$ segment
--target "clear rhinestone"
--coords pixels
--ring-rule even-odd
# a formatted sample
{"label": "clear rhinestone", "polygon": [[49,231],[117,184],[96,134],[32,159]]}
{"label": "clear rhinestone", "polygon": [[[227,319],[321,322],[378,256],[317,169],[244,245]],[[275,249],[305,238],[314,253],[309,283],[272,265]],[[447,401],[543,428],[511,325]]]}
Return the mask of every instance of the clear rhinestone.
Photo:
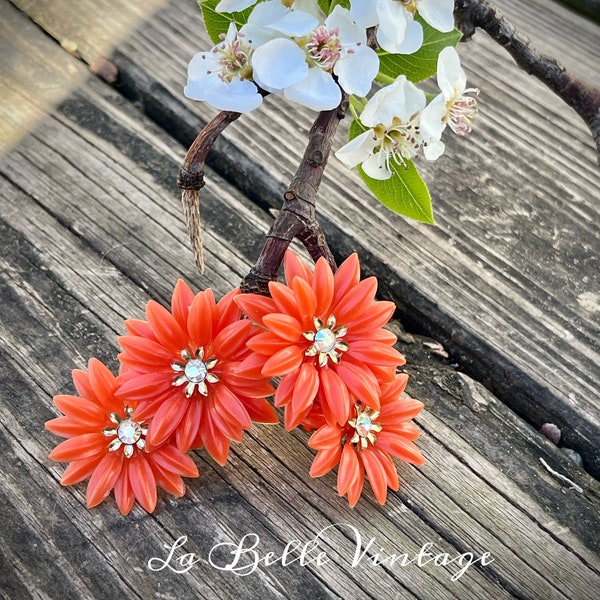
{"label": "clear rhinestone", "polygon": [[327,328],[323,328],[316,332],[314,338],[314,345],[318,352],[323,353],[327,353],[331,352],[334,348],[337,342],[335,334],[331,330]]}
{"label": "clear rhinestone", "polygon": [[128,419],[121,422],[117,429],[117,438],[124,444],[129,444],[127,445],[135,444],[140,438],[142,434],[142,428],[139,423],[137,423]]}
{"label": "clear rhinestone", "polygon": [[370,433],[372,424],[371,419],[367,415],[363,413],[358,416],[356,420],[356,432],[362,437],[366,437]]}
{"label": "clear rhinestone", "polygon": [[193,359],[188,361],[185,367],[185,371],[184,372],[185,376],[190,383],[200,383],[204,381],[206,377],[208,372],[207,368],[205,364],[202,360],[197,359]]}

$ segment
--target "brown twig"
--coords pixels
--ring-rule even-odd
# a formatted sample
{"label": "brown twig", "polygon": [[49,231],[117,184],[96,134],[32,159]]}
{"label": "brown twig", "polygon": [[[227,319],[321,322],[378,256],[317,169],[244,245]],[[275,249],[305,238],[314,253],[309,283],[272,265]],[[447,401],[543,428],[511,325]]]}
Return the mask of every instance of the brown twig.
{"label": "brown twig", "polygon": [[544,83],[566,103],[576,111],[590,129],[600,157],[600,91],[570,74],[554,59],[540,54],[532,48],[529,41],[487,0],[455,0],[455,15],[457,27],[463,32],[463,40],[468,40],[478,27],[484,30],[497,42],[505,48],[521,68]]}
{"label": "brown twig", "polygon": [[195,259],[200,272],[204,272],[203,248],[202,243],[200,213],[199,191],[204,185],[204,164],[209,151],[225,128],[240,116],[239,112],[223,111],[210,121],[198,135],[189,149],[187,153],[180,171],[177,184],[182,191],[182,203],[186,222]]}
{"label": "brown twig", "polygon": [[268,285],[271,280],[275,280],[286,250],[292,240],[297,237],[307,249],[314,261],[323,256],[333,269],[336,269],[335,261],[316,218],[316,197],[331,148],[334,134],[347,109],[347,100],[345,96],[339,108],[319,113],[309,133],[309,140],[301,163],[290,185],[284,194],[283,206],[267,235],[267,239],[256,263],[241,284],[241,291],[246,293],[250,292],[265,295],[269,294]]}

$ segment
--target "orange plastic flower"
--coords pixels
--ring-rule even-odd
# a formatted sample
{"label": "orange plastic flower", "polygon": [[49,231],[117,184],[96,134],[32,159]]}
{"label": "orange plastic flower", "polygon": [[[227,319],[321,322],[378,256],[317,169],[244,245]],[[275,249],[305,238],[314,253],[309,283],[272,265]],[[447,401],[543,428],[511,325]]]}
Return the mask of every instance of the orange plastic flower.
{"label": "orange plastic flower", "polygon": [[211,289],[194,294],[184,281],[178,280],[172,297],[171,312],[156,302],[150,300],[146,309],[147,321],[128,320],[125,324],[129,334],[118,339],[123,351],[118,357],[123,366],[122,381],[118,394],[123,401],[138,403],[133,416],[136,420],[149,421],[147,441],[151,447],[156,447],[173,438],[181,451],[204,446],[214,459],[221,464],[226,463],[231,440],[242,441],[243,430],[249,429],[252,422],[278,423],[275,411],[265,398],[273,394],[274,390],[265,376],[238,374],[238,365],[251,352],[245,345],[259,329],[246,319],[242,320],[240,311],[232,300],[240,291],[235,289],[216,303]]}
{"label": "orange plastic flower", "polygon": [[338,492],[340,496],[347,494],[350,506],[354,506],[360,497],[364,485],[365,473],[379,503],[384,505],[388,487],[394,490],[399,488],[398,474],[391,456],[419,465],[425,462],[423,457],[413,442],[420,434],[414,424],[408,422],[422,410],[424,404],[414,399],[401,396],[409,377],[405,374],[398,374],[393,382],[382,384],[379,412],[359,402],[354,407],[352,417],[343,426],[326,424],[313,433],[307,445],[318,451],[310,471],[311,477],[320,477],[339,464],[337,480]]}
{"label": "orange plastic flower", "polygon": [[373,410],[379,410],[380,382],[393,380],[396,367],[405,363],[403,356],[392,347],[397,337],[383,328],[394,313],[394,303],[374,300],[377,284],[374,276],[360,281],[360,267],[357,255],[353,254],[342,264],[334,275],[328,263],[322,258],[317,261],[314,272],[292,252],[288,251],[285,257],[286,284],[275,282],[269,284],[270,298],[252,294],[241,294],[234,299],[249,317],[267,330],[250,339],[247,346],[254,352],[240,366],[240,372],[255,376],[282,377],[275,394],[275,406],[285,406],[285,425],[288,430],[300,424],[314,423],[313,405],[317,400],[324,418],[330,425],[347,423],[352,408],[351,396],[358,397]]}
{"label": "orange plastic flower", "polygon": [[71,485],[89,478],[86,497],[88,507],[95,506],[104,500],[113,489],[118,507],[122,514],[128,514],[136,499],[147,511],[153,512],[157,501],[157,484],[176,496],[183,496],[185,489],[181,476],[198,477],[198,471],[192,460],[171,444],[166,444],[151,451],[145,446],[146,424],[132,418],[133,407],[125,404],[115,396],[120,381],[97,359],[90,359],[88,372],[73,370],[73,379],[80,396],[60,395],[54,398],[55,404],[65,415],[46,422],[46,428],[59,436],[69,438],[57,446],[50,454],[50,458],[57,461],[70,462],[61,480],[62,485]]}

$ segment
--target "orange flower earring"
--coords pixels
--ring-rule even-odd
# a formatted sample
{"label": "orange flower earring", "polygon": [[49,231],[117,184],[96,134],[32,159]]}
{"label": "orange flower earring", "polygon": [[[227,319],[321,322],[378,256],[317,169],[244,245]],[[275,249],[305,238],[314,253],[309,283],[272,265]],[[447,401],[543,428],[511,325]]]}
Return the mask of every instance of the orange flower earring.
{"label": "orange flower earring", "polygon": [[[403,394],[409,376],[395,372],[406,361],[393,346],[397,336],[384,328],[395,310],[394,303],[375,300],[376,278],[361,279],[358,257],[353,253],[334,274],[325,259],[318,260],[313,271],[292,252],[285,253],[285,283],[270,282],[271,298],[232,290],[217,303],[210,288],[196,294],[182,281],[178,281],[173,292],[170,310],[151,300],[146,307],[146,320],[126,320],[127,335],[119,337],[121,373],[117,378],[98,360],[90,359],[88,372],[73,371],[73,377],[79,396],[55,396],[55,405],[65,414],[45,424],[49,430],[67,439],[49,453],[52,460],[70,462],[60,482],[67,486],[89,479],[86,497],[89,508],[101,503],[113,489],[118,508],[125,515],[136,502],[151,513],[157,504],[157,486],[180,497],[185,491],[182,477],[198,477],[198,471],[187,451],[204,447],[221,466],[227,462],[231,441],[240,441],[253,422],[278,423],[277,414],[266,398],[274,395],[275,407],[284,407],[285,428],[300,426],[313,433],[307,444],[317,451],[309,475],[318,478],[338,466],[337,485],[339,495],[347,495],[351,507],[360,499],[366,476],[379,503],[385,503],[388,488],[398,490],[399,480],[392,456],[416,465],[425,462],[414,442],[420,431],[410,422],[421,410],[424,404]],[[276,390],[270,384],[271,377],[281,377]]]}

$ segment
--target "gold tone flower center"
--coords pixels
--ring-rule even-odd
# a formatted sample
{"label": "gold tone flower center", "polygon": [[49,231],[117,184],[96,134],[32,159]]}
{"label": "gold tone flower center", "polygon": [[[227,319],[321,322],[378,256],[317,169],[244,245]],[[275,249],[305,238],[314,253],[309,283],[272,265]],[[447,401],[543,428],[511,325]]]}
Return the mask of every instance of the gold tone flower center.
{"label": "gold tone flower center", "polygon": [[374,445],[377,440],[375,434],[382,430],[381,424],[375,421],[380,413],[367,407],[363,407],[360,405],[356,405],[356,418],[349,420],[348,423],[355,431],[349,442],[357,445],[357,449],[366,449],[369,443]]}
{"label": "gold tone flower center", "polygon": [[110,443],[108,447],[109,452],[114,452],[123,446],[123,452],[126,458],[131,458],[134,452],[134,446],[140,450],[144,449],[146,444],[144,439],[148,431],[144,423],[137,422],[132,420],[133,409],[126,405],[125,410],[126,419],[124,419],[117,413],[110,413],[109,417],[110,421],[116,425],[116,427],[107,427],[102,430],[103,435],[114,438]]}
{"label": "gold tone flower center", "polygon": [[213,384],[219,381],[219,377],[209,371],[219,362],[215,357],[206,360],[204,359],[205,351],[203,347],[199,347],[193,355],[186,349],[181,350],[180,355],[185,362],[175,361],[171,363],[172,370],[177,374],[172,383],[173,386],[181,386],[185,385],[185,391],[186,397],[190,398],[196,389],[202,396],[208,396],[208,388],[207,383]]}
{"label": "gold tone flower center", "polygon": [[319,366],[324,367],[330,359],[335,364],[339,364],[341,357],[341,352],[346,352],[348,349],[348,344],[344,341],[340,339],[347,334],[347,328],[343,326],[336,326],[336,320],[334,316],[330,315],[325,325],[318,317],[314,317],[313,321],[315,326],[315,331],[308,331],[303,333],[303,336],[312,343],[305,352],[306,357],[318,356],[318,362]]}

